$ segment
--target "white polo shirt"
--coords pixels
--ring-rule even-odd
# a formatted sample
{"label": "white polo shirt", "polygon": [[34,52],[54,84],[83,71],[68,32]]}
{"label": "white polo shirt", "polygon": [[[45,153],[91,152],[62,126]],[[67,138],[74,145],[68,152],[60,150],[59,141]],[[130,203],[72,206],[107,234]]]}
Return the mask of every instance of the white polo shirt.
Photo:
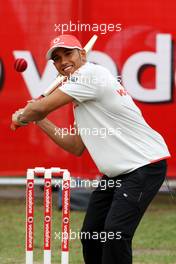
{"label": "white polo shirt", "polygon": [[110,177],[112,177],[130,172],[140,167],[160,159],[166,158],[170,156],[168,149],[164,140],[161,135],[150,127],[145,121],[139,108],[136,106],[131,97],[110,72],[102,66],[87,62],[72,75],[71,80],[58,89],[61,90],[75,99],[76,106],[74,110],[75,119],[79,133],[84,143],[100,172]]}

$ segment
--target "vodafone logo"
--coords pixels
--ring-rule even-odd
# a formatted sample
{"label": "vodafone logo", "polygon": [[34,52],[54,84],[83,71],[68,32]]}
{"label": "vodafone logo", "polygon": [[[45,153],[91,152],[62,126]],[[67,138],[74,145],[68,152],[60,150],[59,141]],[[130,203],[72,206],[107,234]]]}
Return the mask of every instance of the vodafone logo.
{"label": "vodafone logo", "polygon": [[33,217],[31,216],[29,217],[28,218],[28,223],[31,224],[33,223]]}
{"label": "vodafone logo", "polygon": [[33,182],[29,182],[28,185],[29,190],[30,189],[34,187],[34,183]]}
{"label": "vodafone logo", "polygon": [[64,181],[63,185],[63,189],[67,190],[68,188],[69,190],[70,185],[68,181]]}
{"label": "vodafone logo", "polygon": [[51,187],[51,182],[50,181],[46,181],[45,185],[46,185],[47,188]]}
{"label": "vodafone logo", "polygon": [[64,44],[64,41],[60,41],[60,38],[58,37],[54,39],[52,43],[52,44],[56,45],[57,44]]}
{"label": "vodafone logo", "polygon": [[47,223],[51,221],[51,217],[49,216],[45,216],[45,222],[47,222]]}
{"label": "vodafone logo", "polygon": [[[96,51],[94,50],[89,53],[87,57],[89,61],[97,63],[109,69],[115,77],[120,76],[123,84],[125,88],[133,98],[139,101],[153,103],[170,102],[173,96],[172,89],[174,79],[172,65],[173,56],[172,49],[172,34],[163,34],[157,33],[153,39],[152,50],[147,48],[141,50],[138,46],[138,50],[130,53],[123,63],[123,64],[119,73],[117,67],[119,61],[114,61],[115,54],[112,52],[113,57],[111,55],[112,45],[106,52]],[[51,83],[57,74],[57,72],[51,63],[48,62],[42,76],[39,75],[32,55],[29,51],[14,51],[14,56],[16,59],[22,57],[28,61],[29,68],[30,70],[23,73],[23,77],[30,94],[33,99],[41,95]],[[152,89],[148,89],[147,80],[143,84],[139,79],[142,75],[141,69],[149,65],[154,67],[156,79],[154,82]],[[53,40],[54,45],[63,43],[59,37],[58,37]],[[109,41],[110,44],[117,45],[117,40],[112,43]],[[123,50],[121,50],[119,54],[123,54]]]}
{"label": "vodafone logo", "polygon": [[68,217],[64,217],[63,219],[63,223],[66,224],[70,223],[69,222],[69,218]]}

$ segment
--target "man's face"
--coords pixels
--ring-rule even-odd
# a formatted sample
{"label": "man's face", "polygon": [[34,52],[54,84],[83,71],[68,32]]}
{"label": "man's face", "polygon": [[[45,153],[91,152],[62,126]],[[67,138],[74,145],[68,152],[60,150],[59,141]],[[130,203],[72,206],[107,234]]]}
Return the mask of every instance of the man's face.
{"label": "man's face", "polygon": [[52,52],[52,59],[54,63],[54,65],[61,75],[68,76],[72,74],[86,62],[86,53],[84,50],[72,49],[63,48],[59,48]]}

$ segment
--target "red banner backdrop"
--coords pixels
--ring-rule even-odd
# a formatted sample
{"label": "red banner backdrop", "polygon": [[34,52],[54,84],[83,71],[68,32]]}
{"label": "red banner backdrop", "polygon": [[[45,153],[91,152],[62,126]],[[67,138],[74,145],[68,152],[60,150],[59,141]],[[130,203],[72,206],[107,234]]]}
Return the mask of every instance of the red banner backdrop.
{"label": "red banner backdrop", "polygon": [[[45,56],[50,40],[61,33],[71,32],[80,38],[84,46],[92,34],[98,34],[98,40],[88,58],[107,66],[114,75],[118,75],[123,83],[138,105],[149,124],[164,136],[172,155],[169,164],[168,177],[176,177],[176,157],[175,153],[176,131],[175,82],[175,49],[174,44],[176,31],[175,26],[175,16],[176,2],[172,1],[156,0],[143,1],[137,0],[109,1],[91,0],[87,1],[79,0],[57,0],[53,1],[45,0],[32,1],[0,0],[1,4],[0,13],[0,33],[1,37],[0,50],[0,103],[1,107],[0,118],[1,131],[0,136],[1,151],[0,156],[0,175],[15,176],[24,175],[27,168],[38,166],[58,166],[69,169],[74,176],[95,177],[99,173],[88,153],[84,153],[82,157],[78,158],[62,150],[58,147],[34,125],[19,129],[17,132],[12,132],[9,127],[12,112],[25,105],[26,101],[33,97],[37,97],[50,83],[57,76],[52,64],[46,63]],[[72,105],[68,105],[52,114],[49,118],[61,127],[67,127],[73,123]],[[28,62],[28,68],[22,75],[14,70],[14,59],[23,56]]]}

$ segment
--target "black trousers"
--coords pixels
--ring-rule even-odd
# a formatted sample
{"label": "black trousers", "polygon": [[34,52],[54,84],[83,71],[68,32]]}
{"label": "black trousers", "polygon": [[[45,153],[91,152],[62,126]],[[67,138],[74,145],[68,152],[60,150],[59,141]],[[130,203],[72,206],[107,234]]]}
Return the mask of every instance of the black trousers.
{"label": "black trousers", "polygon": [[83,253],[85,264],[132,264],[132,239],[135,231],[146,209],[158,191],[165,178],[166,172],[166,160],[162,160],[142,167],[130,173],[113,178],[109,178],[104,175],[99,185],[95,191],[93,191],[85,217],[81,233],[81,240],[83,248]]}

